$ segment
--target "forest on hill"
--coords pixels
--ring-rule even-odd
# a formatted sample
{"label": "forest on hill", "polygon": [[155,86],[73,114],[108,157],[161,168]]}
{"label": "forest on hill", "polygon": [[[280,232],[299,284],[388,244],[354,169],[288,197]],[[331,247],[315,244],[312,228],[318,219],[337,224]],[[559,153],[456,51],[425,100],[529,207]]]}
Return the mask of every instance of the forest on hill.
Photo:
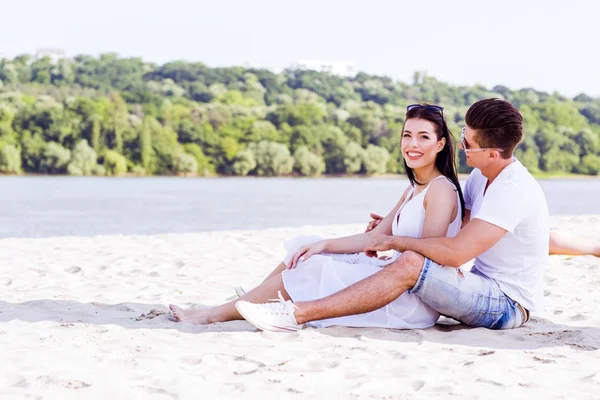
{"label": "forest on hill", "polygon": [[[573,98],[537,91],[531,88],[512,90],[504,86],[453,86],[418,71],[409,83],[362,73],[346,78],[313,71],[286,70],[280,73],[243,67],[211,68],[201,63],[175,62],[158,65],[135,58],[121,58],[115,54],[103,54],[97,57],[83,55],[56,61],[24,55],[0,61],[0,172],[12,174],[29,173],[116,176],[125,174],[142,175],[253,175],[257,176],[403,173],[399,142],[406,105],[418,102],[441,104],[452,134],[458,138],[467,108],[478,99],[493,97],[506,99],[518,107],[524,118],[524,139],[516,151],[517,158],[534,174],[577,174],[598,175],[600,171],[600,99],[581,94]],[[457,153],[460,172],[468,172],[462,153]]]}

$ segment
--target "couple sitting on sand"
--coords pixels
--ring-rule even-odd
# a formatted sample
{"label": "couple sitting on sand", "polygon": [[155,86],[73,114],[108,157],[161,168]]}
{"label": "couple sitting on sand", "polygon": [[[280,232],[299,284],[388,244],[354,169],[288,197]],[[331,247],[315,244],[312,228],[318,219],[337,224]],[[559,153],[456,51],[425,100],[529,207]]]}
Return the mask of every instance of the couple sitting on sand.
{"label": "couple sitting on sand", "polygon": [[[235,288],[240,298],[222,305],[200,310],[184,310],[171,304],[170,309],[177,320],[200,324],[245,319],[261,330],[290,332],[300,329],[306,324],[316,327],[325,327],[333,325],[406,329],[431,327],[442,314],[471,326],[498,329],[516,328],[526,323],[531,313],[542,309],[543,291],[543,272],[549,252],[570,250],[555,233],[549,233],[549,217],[545,197],[539,185],[522,164],[512,156],[522,137],[522,116],[512,104],[499,99],[487,99],[476,102],[468,109],[459,145],[465,153],[467,164],[475,168],[466,181],[464,195],[457,177],[451,135],[444,119],[442,106],[418,104],[408,106],[401,139],[401,148],[410,185],[386,217],[372,221],[366,233],[326,241],[318,237],[297,237],[285,243],[287,256],[261,284],[249,292]],[[460,266],[474,259],[471,271],[461,270]],[[378,257],[377,252],[394,250],[390,257]]]}

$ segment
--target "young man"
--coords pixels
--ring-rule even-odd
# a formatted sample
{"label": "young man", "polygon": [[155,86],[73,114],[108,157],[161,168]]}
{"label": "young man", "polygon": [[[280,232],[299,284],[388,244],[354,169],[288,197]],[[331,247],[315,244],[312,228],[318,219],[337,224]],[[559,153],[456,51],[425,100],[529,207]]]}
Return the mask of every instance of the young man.
{"label": "young man", "polygon": [[[308,302],[291,302],[255,305],[246,303],[238,309],[249,310],[252,322],[262,329],[283,330],[298,330],[305,322],[368,312],[385,306],[406,291],[416,294],[427,304],[439,312],[472,326],[500,329],[514,328],[523,325],[529,318],[529,312],[541,309],[543,296],[543,268],[548,256],[548,211],[544,195],[539,185],[522,164],[513,158],[513,151],[522,138],[522,117],[518,110],[508,102],[497,99],[485,99],[470,106],[465,118],[467,125],[461,133],[461,148],[466,152],[467,164],[475,168],[469,177],[465,186],[466,224],[456,237],[416,238],[388,236],[371,232],[371,239],[363,251],[385,251],[393,249],[403,252],[400,258],[376,274],[326,298]],[[471,272],[462,272],[457,268],[473,258],[475,262]]]}

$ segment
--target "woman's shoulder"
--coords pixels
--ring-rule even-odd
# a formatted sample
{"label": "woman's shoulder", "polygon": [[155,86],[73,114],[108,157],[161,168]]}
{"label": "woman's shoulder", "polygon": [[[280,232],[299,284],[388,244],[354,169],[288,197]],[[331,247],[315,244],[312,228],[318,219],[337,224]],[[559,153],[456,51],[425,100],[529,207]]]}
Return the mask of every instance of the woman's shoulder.
{"label": "woman's shoulder", "polygon": [[453,190],[456,191],[456,187],[455,184],[447,177],[442,175],[432,180],[429,186],[429,190],[436,188],[435,190],[444,190],[438,188],[448,188]]}
{"label": "woman's shoulder", "polygon": [[426,198],[429,197],[452,197],[452,198],[456,197],[457,189],[452,181],[445,177],[441,177],[438,179],[436,179],[430,183],[427,191]]}

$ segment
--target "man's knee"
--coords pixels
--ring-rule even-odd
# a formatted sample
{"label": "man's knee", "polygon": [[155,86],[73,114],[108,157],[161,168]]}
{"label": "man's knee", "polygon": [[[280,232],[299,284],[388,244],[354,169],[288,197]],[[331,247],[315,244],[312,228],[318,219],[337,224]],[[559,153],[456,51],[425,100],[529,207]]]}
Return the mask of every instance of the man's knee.
{"label": "man's knee", "polygon": [[418,267],[422,267],[423,263],[424,263],[425,257],[422,255],[413,251],[408,250],[408,251],[403,252],[399,258],[399,260],[403,260],[406,266],[407,265]]}
{"label": "man's knee", "polygon": [[390,268],[398,273],[404,277],[408,278],[412,281],[416,282],[421,272],[425,259],[425,257],[418,253],[411,251],[406,251],[401,254],[401,256],[387,267]]}

